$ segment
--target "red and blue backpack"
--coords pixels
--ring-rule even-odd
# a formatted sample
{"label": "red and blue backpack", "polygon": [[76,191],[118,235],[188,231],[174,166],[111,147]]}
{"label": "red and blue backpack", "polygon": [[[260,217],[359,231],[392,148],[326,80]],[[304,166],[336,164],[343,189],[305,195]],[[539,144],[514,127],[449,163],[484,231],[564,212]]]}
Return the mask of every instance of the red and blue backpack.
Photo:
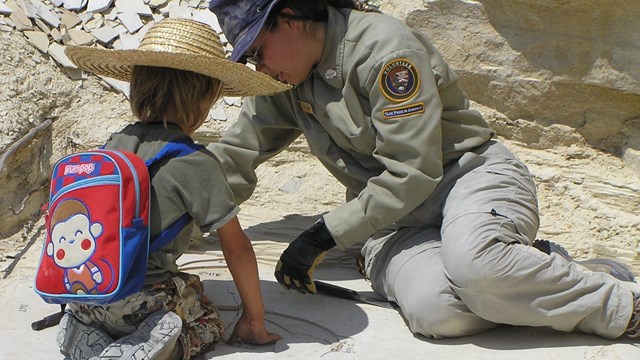
{"label": "red and blue backpack", "polygon": [[140,291],[144,284],[149,252],[157,251],[170,242],[191,220],[188,214],[183,215],[156,238],[150,241],[149,206],[150,184],[149,167],[163,159],[185,156],[202,148],[188,139],[168,143],[152,158],[145,162],[134,153],[116,150],[97,150],[81,152],[65,156],[56,162],[52,170],[49,204],[45,214],[46,228],[46,237],[36,275],[34,289],[46,303],[61,304],[73,302],[101,305],[112,303]]}

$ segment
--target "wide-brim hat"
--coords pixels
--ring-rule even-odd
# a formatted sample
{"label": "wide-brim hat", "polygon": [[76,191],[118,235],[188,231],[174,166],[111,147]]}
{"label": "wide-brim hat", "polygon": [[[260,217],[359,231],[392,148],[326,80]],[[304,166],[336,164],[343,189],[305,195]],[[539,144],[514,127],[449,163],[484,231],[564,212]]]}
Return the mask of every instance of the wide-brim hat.
{"label": "wide-brim hat", "polygon": [[226,37],[234,48],[230,57],[232,61],[238,62],[243,56],[255,41],[274,7],[280,0],[211,0],[209,4],[209,10],[215,14],[222,29]]}
{"label": "wide-brim hat", "polygon": [[225,57],[225,52],[218,35],[210,26],[194,20],[186,19],[163,19],[153,26],[145,35],[138,49],[120,50],[81,46],[68,47],[65,52],[72,62],[82,69],[95,74],[129,82],[134,65],[174,68],[198,73],[219,79],[223,83],[222,96],[242,96],[269,95],[291,89],[290,85],[279,82],[265,74],[256,71],[242,64],[233,62]]}

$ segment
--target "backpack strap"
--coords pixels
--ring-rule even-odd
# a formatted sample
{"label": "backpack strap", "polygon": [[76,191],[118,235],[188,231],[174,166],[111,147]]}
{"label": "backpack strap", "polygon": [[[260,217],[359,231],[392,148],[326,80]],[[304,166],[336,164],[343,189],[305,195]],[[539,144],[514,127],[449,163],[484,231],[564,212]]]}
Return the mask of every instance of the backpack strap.
{"label": "backpack strap", "polygon": [[149,253],[157,251],[172,241],[180,232],[191,220],[191,218],[188,213],[185,213],[164,230],[155,238],[151,240],[149,247]]}
{"label": "backpack strap", "polygon": [[[173,140],[169,142],[155,155],[151,158],[145,161],[147,168],[165,158],[176,158],[188,155],[204,148],[204,146],[196,144],[189,138],[182,138],[184,139]],[[159,250],[172,241],[191,220],[190,215],[186,213],[179,218],[166,228],[155,238],[150,241],[149,252],[154,252]]]}
{"label": "backpack strap", "polygon": [[60,308],[61,308],[60,312],[49,315],[45,317],[40,320],[36,321],[31,324],[31,328],[36,331],[39,331],[59,324],[65,312],[66,304],[60,304]]}
{"label": "backpack strap", "polygon": [[145,161],[145,163],[148,168],[155,163],[165,158],[176,158],[188,155],[192,153],[200,150],[204,148],[204,146],[196,144],[189,138],[181,138],[183,139],[172,140],[165,145],[158,153],[151,158]]}

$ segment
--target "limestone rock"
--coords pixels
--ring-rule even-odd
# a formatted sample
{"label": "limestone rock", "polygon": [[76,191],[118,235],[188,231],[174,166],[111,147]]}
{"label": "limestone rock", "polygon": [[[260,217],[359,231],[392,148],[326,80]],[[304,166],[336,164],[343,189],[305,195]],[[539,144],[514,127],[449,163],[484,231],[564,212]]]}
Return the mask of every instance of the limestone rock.
{"label": "limestone rock", "polygon": [[640,2],[627,0],[566,1],[559,3],[553,0],[473,1],[443,0],[424,2],[424,8],[411,11],[406,22],[427,35],[461,76],[460,83],[472,100],[494,109],[512,119],[522,119],[545,127],[555,124],[566,125],[576,130],[591,145],[611,152],[620,152],[623,144],[631,139],[640,137],[640,127],[636,120],[640,113],[640,39],[635,29],[640,28]]}

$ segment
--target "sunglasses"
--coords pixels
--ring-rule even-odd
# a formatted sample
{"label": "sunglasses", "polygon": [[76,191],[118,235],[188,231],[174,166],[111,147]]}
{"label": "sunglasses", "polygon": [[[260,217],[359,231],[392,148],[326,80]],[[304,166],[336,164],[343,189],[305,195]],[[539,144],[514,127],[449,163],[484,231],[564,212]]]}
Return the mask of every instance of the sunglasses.
{"label": "sunglasses", "polygon": [[262,57],[259,53],[259,51],[265,39],[267,34],[270,30],[274,23],[275,22],[271,22],[271,23],[267,29],[268,30],[264,33],[262,38],[256,49],[252,55],[246,54],[240,59],[243,63],[247,64],[247,63],[257,67],[263,61]]}

